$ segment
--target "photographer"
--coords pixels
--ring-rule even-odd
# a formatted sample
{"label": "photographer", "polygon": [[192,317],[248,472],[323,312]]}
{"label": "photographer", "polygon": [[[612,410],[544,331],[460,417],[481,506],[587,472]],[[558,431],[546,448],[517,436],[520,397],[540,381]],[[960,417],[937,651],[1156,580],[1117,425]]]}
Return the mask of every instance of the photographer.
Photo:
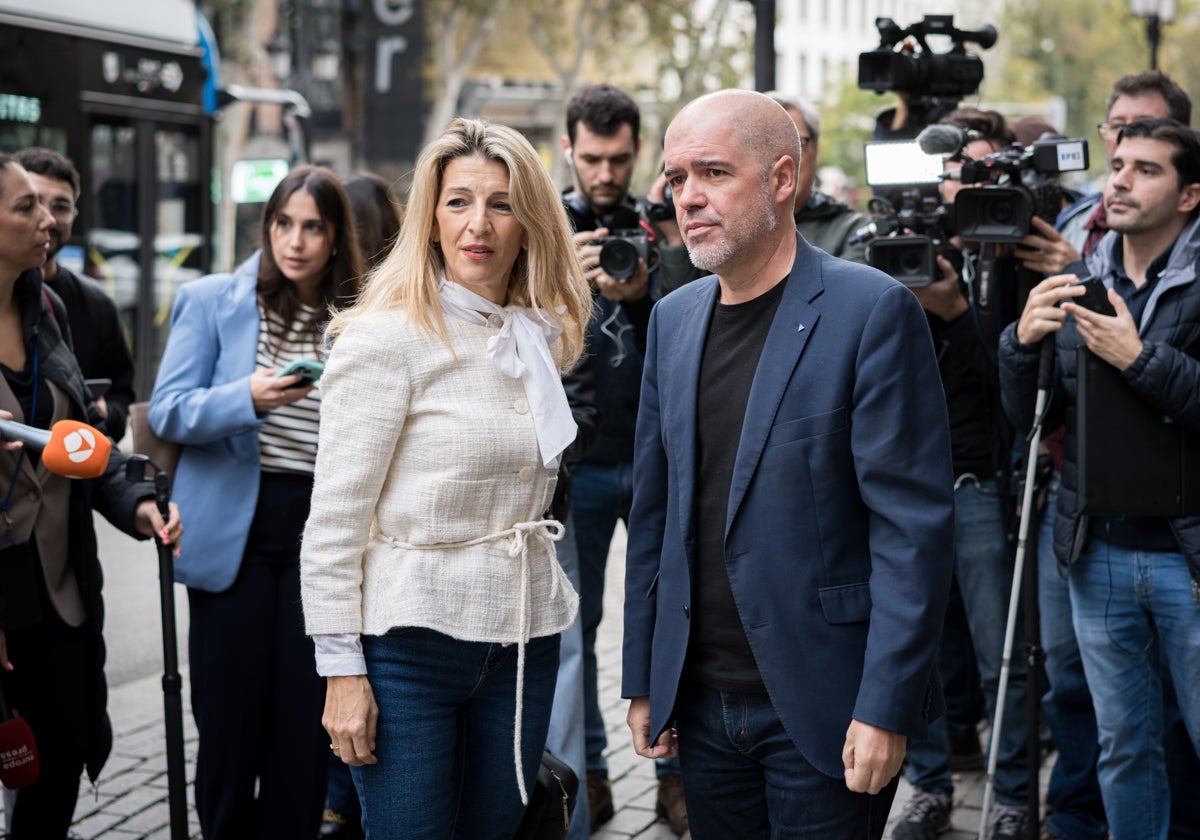
{"label": "photographer", "polygon": [[1086,260],[1087,272],[1103,281],[1115,315],[1106,317],[1071,301],[1085,289],[1074,285],[1075,275],[1054,275],[1032,289],[1020,321],[1004,330],[999,348],[1004,407],[1014,423],[1027,424],[1032,417],[1040,343],[1048,337],[1055,342],[1054,395],[1045,426],[1053,428],[1065,419],[1064,461],[1053,534],[1058,563],[1067,569],[1073,622],[1095,708],[1100,737],[1099,781],[1112,838],[1166,838],[1172,828],[1170,787],[1194,787],[1194,779],[1170,779],[1163,747],[1166,674],[1174,678],[1174,690],[1192,746],[1200,748],[1200,624],[1195,619],[1195,593],[1200,583],[1200,536],[1196,518],[1138,517],[1090,517],[1077,512],[1078,469],[1077,440],[1078,387],[1076,349],[1083,342],[1100,359],[1116,368],[1133,394],[1193,433],[1200,427],[1200,345],[1200,291],[1196,283],[1200,197],[1200,137],[1174,120],[1148,119],[1131,122],[1120,131],[1103,200],[1109,232]]}
{"label": "photographer", "polygon": [[[664,293],[702,275],[689,262],[672,208],[663,201],[653,202],[635,198],[628,192],[640,146],[640,111],[630,95],[609,84],[584,87],[568,101],[563,151],[574,181],[562,198],[576,232],[575,242],[587,278],[597,297],[587,336],[588,350],[593,356],[600,424],[596,445],[572,469],[572,515],[576,530],[566,538],[576,540],[580,570],[580,619],[583,630],[583,691],[586,738],[587,799],[590,827],[574,819],[569,837],[582,837],[613,817],[612,791],[604,752],[607,742],[597,691],[596,633],[602,617],[606,562],[617,519],[627,522],[632,496],[633,446],[647,325],[656,287]],[[681,777],[676,759],[657,763],[659,783],[656,809],[679,835],[687,829]],[[602,264],[604,247],[598,240],[632,232],[628,240],[658,255],[654,271],[643,256],[623,264],[629,275],[615,278]],[[559,693],[554,705],[576,702],[569,694]],[[660,178],[654,189],[660,193],[665,182]],[[653,243],[645,242],[649,230],[655,234]]]}
{"label": "photographer", "polygon": [[[949,415],[955,480],[955,577],[961,594],[989,716],[994,715],[1003,653],[1007,608],[1013,573],[1014,557],[1008,534],[1007,464],[1012,435],[1000,409],[997,370],[970,298],[971,292],[944,254],[937,257],[940,279],[912,290],[926,311],[933,336]],[[910,742],[907,776],[915,791],[891,837],[897,840],[932,838],[949,826],[953,784],[949,768],[950,746],[945,719],[931,725],[928,737]],[[996,803],[988,817],[991,840],[1023,839],[1027,834],[1025,720],[1018,715],[1005,721],[996,771]],[[944,121],[969,133],[960,157],[979,159],[1009,144],[1014,138],[998,113],[959,108]],[[1013,662],[1005,702],[1009,708],[1024,709],[1026,678],[1023,662]],[[946,638],[956,630],[944,628],[939,670],[943,675],[955,668],[949,658],[958,638]],[[942,183],[942,199],[951,204],[962,187],[961,181],[947,180]],[[977,268],[977,253],[964,250],[964,276],[971,277]],[[963,166],[961,160],[946,161],[947,172]]]}

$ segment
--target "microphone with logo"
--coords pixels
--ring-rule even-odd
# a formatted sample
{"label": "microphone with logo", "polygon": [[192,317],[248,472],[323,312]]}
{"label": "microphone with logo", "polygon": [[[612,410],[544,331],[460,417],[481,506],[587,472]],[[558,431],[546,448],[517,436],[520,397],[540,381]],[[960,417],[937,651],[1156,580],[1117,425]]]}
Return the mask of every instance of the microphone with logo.
{"label": "microphone with logo", "polygon": [[0,784],[12,791],[29,785],[38,780],[40,769],[36,745],[33,734],[27,722],[20,716],[12,715],[2,692],[0,690]]}
{"label": "microphone with logo", "polygon": [[50,430],[43,430],[10,420],[0,419],[0,439],[21,441],[24,445],[41,451],[43,463],[50,472],[64,477],[84,479],[95,478],[103,475],[108,465],[112,445],[108,437],[96,428],[75,420],[61,420],[53,424]]}

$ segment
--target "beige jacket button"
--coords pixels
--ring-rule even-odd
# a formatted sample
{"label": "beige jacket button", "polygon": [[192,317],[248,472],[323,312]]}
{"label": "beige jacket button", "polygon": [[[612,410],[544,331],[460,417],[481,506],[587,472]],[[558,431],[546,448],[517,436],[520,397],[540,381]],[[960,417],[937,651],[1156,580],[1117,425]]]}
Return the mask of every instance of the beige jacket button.
{"label": "beige jacket button", "polygon": [[533,476],[533,468],[526,466],[521,468],[518,474],[521,481],[529,482]]}
{"label": "beige jacket button", "polygon": [[529,412],[529,405],[526,399],[522,398],[518,398],[514,403],[514,410],[519,414],[523,415]]}

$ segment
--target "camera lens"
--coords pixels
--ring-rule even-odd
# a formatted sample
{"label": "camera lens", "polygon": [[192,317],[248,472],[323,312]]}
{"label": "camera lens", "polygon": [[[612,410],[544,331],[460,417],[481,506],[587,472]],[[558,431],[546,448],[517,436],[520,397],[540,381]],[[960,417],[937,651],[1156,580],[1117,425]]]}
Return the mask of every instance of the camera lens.
{"label": "camera lens", "polygon": [[607,274],[619,281],[624,281],[634,274],[638,266],[639,254],[637,249],[631,242],[621,239],[614,239],[607,242],[602,246],[599,256],[599,265]]}
{"label": "camera lens", "polygon": [[1006,224],[1011,223],[1016,213],[1016,209],[1012,201],[1007,199],[992,201],[988,208],[992,221],[999,224]]}

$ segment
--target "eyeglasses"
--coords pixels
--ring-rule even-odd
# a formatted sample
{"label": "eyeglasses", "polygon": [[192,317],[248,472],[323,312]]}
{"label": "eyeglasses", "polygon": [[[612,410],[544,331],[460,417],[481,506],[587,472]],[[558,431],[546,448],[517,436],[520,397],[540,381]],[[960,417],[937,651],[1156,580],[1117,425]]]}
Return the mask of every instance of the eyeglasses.
{"label": "eyeglasses", "polygon": [[50,203],[48,206],[49,211],[55,216],[67,216],[72,215],[75,211],[75,206],[72,202],[64,200],[57,200]]}
{"label": "eyeglasses", "polygon": [[1099,134],[1104,141],[1116,140],[1121,131],[1129,123],[1123,122],[1102,122],[1096,125]]}

